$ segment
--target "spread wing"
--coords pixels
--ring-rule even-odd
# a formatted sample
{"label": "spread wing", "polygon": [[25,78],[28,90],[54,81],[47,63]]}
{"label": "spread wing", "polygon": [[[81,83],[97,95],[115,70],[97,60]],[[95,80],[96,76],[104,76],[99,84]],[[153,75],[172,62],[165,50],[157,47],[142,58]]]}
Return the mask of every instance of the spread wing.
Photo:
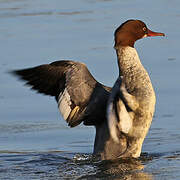
{"label": "spread wing", "polygon": [[32,89],[44,94],[52,96],[56,98],[58,105],[59,110],[64,118],[67,122],[69,126],[73,127],[76,126],[82,122],[86,125],[96,125],[102,123],[106,118],[106,106],[109,95],[111,88],[105,86],[97,82],[93,77],[84,64],[78,62],[70,61],[57,61],[50,64],[41,65],[36,67],[25,69],[13,71],[13,74],[18,75],[21,79],[25,80],[27,85],[31,86]]}
{"label": "spread wing", "polygon": [[120,132],[125,134],[129,134],[128,133],[132,127],[132,113],[129,105],[130,103],[128,102],[133,100],[133,99],[131,95],[126,91],[124,83],[122,78],[120,76],[115,83],[112,89],[112,91],[109,97],[107,105],[107,115],[109,131],[111,135],[111,136],[115,142],[119,143],[119,137],[118,137]]}

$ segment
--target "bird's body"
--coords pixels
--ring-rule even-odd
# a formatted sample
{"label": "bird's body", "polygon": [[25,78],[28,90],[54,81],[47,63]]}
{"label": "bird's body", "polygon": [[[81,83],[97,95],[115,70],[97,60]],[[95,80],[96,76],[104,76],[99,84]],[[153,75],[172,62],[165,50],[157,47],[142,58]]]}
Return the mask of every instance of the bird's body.
{"label": "bird's body", "polygon": [[155,94],[148,74],[141,63],[138,55],[134,46],[135,41],[144,37],[152,35],[155,36],[161,36],[165,34],[150,31],[142,21],[136,20],[131,20],[122,24],[115,32],[115,46],[119,68],[119,76],[112,89],[96,81],[87,68],[83,63],[71,61],[57,61],[50,64],[43,65],[32,68],[14,71],[15,74],[20,76],[24,80],[35,90],[43,94],[54,96],[57,101],[59,109],[63,117],[71,127],[76,126],[82,122],[86,125],[93,125],[96,129],[96,134],[94,146],[94,154],[100,154],[102,159],[113,159],[121,157],[138,157],[140,156],[142,144],[150,126],[154,112],[155,104]]}
{"label": "bird's body", "polygon": [[151,124],[154,112],[155,106],[155,94],[152,86],[151,81],[147,72],[141,63],[138,55],[135,48],[126,46],[128,47],[120,47],[116,50],[118,59],[120,75],[115,84],[112,90],[112,92],[109,98],[108,108],[108,119],[110,132],[111,136],[118,144],[121,139],[122,134],[126,142],[126,148],[124,147],[125,151],[118,156],[123,157],[138,157],[140,156],[142,144]]}

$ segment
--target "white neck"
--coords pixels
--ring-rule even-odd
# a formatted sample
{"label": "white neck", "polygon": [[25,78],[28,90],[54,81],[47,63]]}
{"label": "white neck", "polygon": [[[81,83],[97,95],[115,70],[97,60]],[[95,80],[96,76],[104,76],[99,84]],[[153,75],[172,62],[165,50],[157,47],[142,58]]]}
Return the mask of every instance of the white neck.
{"label": "white neck", "polygon": [[124,73],[126,73],[126,71],[133,71],[131,70],[135,71],[140,68],[143,68],[144,69],[142,65],[137,52],[136,49],[129,46],[125,46],[127,47],[118,47],[120,48],[116,49],[118,62],[119,67],[119,71],[120,75],[124,76]]}
{"label": "white neck", "polygon": [[[131,47],[118,47],[118,49],[116,49],[118,62],[119,68],[119,76],[123,76],[123,80],[128,91],[128,92],[133,94],[137,96],[137,93],[139,94],[138,96],[143,97],[148,95],[146,94],[151,94],[153,91],[151,81],[147,72],[141,63],[141,62],[137,53],[136,49]],[[143,89],[143,93],[142,91],[140,95],[139,92],[141,92],[136,90],[140,88]]]}

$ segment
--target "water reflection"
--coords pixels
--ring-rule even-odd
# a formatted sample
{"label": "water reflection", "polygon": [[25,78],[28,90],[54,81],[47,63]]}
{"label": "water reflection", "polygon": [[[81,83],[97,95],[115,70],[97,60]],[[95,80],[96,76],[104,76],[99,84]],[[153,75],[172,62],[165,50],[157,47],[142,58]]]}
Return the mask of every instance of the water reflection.
{"label": "water reflection", "polygon": [[[66,170],[65,171],[68,178],[71,173],[72,175],[72,171],[78,173],[82,168],[85,173],[81,171],[81,172],[78,179],[104,179],[102,178],[111,179],[141,179],[148,180],[152,179],[152,175],[142,171],[144,168],[143,162],[144,164],[144,162],[149,160],[149,157],[144,155],[142,158],[143,159],[127,158],[112,160],[110,160],[98,161],[98,157],[88,156],[91,158],[84,157],[84,160],[82,160],[82,154],[81,156],[74,159],[74,163],[71,163],[70,166],[66,164],[63,169],[67,169],[68,170],[68,174]],[[62,173],[62,166],[59,166],[59,172]],[[76,177],[78,177],[78,174],[76,174]]]}
{"label": "water reflection", "polygon": [[78,178],[79,180],[82,179],[95,179],[99,180],[104,178],[108,179],[119,180],[152,180],[153,178],[153,176],[147,173],[141,172],[136,172],[132,173],[127,173],[119,175],[114,175],[104,176],[98,175],[86,176]]}
{"label": "water reflection", "polygon": [[[153,154],[143,153],[139,159],[132,158],[128,158],[112,160],[107,160],[101,161],[98,156],[94,156],[90,154],[77,154],[60,151],[34,152],[18,152],[0,151],[0,178],[5,177],[8,173],[9,177],[15,178],[18,177],[22,179],[26,177],[30,179],[36,178],[40,179],[46,177],[46,178],[55,179],[59,178],[68,179],[113,179],[117,180],[119,179],[124,180],[122,179],[134,180],[132,179],[141,180],[150,180],[154,178],[153,176],[158,174],[162,172],[166,173],[165,176],[172,172],[172,164],[175,160],[177,164],[180,156],[180,152],[156,153]],[[148,172],[143,168],[150,165]],[[163,163],[167,164],[168,162],[167,168],[164,169]],[[173,171],[177,170],[176,167]]]}
{"label": "water reflection", "polygon": [[[144,180],[148,179],[148,180],[152,179],[152,175],[149,174],[142,171],[141,171],[144,167],[144,166],[140,160],[136,159],[131,159],[125,158],[127,159],[119,159],[111,161],[109,160],[101,161],[97,163],[94,163],[94,166],[96,166],[96,170],[92,172],[91,172],[92,170],[88,173],[86,175],[82,176],[79,178],[77,179],[101,179],[105,178],[116,179],[144,179]],[[88,170],[90,170],[89,167]]]}
{"label": "water reflection", "polygon": [[[0,160],[2,163],[0,166],[1,167],[0,174],[0,178],[4,177],[8,173],[9,177],[29,178],[32,179],[36,178],[40,179],[45,177],[52,179],[61,178],[66,179],[105,179],[103,178],[110,179],[139,179],[148,180],[152,179],[152,175],[149,173],[143,172],[144,165],[145,161],[140,159],[120,159],[111,161],[109,160],[104,161],[100,161],[98,157],[93,156],[89,154],[78,154],[78,155],[71,153],[58,151],[40,152],[7,152],[3,151],[5,152],[0,152]],[[144,159],[149,160],[145,156]]]}

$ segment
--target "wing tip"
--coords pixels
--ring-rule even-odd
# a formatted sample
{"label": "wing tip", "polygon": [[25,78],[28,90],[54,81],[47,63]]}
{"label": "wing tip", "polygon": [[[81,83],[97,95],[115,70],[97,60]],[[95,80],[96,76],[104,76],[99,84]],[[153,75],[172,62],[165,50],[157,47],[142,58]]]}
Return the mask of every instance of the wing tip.
{"label": "wing tip", "polygon": [[10,74],[14,76],[18,76],[18,70],[9,70],[5,72],[9,74]]}

